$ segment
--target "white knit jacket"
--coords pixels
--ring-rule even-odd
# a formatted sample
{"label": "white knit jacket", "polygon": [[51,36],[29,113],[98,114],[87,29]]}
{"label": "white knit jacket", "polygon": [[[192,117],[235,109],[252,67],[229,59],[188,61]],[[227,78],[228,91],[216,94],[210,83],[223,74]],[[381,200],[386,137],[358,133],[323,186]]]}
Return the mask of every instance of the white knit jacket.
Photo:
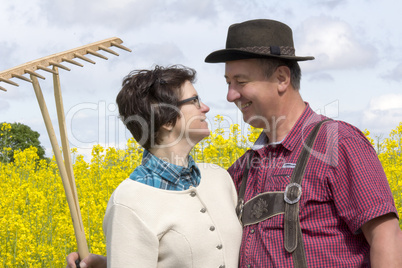
{"label": "white knit jacket", "polygon": [[236,216],[235,211],[237,196],[231,177],[224,169],[212,164],[198,164],[201,172],[201,181],[199,186],[183,191],[172,191],[159,189],[128,179],[122,182],[116,189],[109,200],[103,223],[103,227],[107,242],[107,253],[108,267],[139,267],[143,268],[156,267],[182,268],[186,267],[201,268],[234,268],[238,266],[238,260],[242,228]]}

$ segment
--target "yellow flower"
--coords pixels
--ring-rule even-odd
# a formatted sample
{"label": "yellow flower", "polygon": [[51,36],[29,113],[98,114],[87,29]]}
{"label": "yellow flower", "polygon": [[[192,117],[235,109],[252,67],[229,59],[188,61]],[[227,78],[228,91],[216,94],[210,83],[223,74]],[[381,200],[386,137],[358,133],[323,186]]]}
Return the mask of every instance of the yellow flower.
{"label": "yellow flower", "polygon": [[[14,163],[0,164],[0,227],[0,267],[65,267],[65,255],[77,249],[71,218],[58,168],[54,156],[50,161],[38,160],[37,149],[32,147],[22,151],[13,152],[15,159]],[[93,146],[92,157],[88,163],[76,148],[70,149],[75,158],[73,167],[82,218],[90,252],[105,255],[106,251],[105,239],[102,228],[103,217],[109,197],[114,190],[141,162],[143,148],[132,138],[127,141],[126,149],[104,148],[99,145]],[[208,137],[195,146],[191,153],[196,161],[214,163],[223,167],[227,168],[251,146],[261,133],[261,129],[249,128],[246,135],[242,135],[240,125],[230,125],[229,132],[225,132],[222,126],[224,118],[218,115],[215,119],[216,130]],[[382,149],[378,156],[383,166],[393,193],[398,212],[402,217],[402,122],[398,127],[391,131],[390,136],[375,146]],[[12,149],[2,146],[0,153],[8,152]],[[1,130],[7,130],[10,124],[1,124]],[[370,132],[366,130],[364,135],[369,136]],[[402,228],[402,219],[400,223]]]}

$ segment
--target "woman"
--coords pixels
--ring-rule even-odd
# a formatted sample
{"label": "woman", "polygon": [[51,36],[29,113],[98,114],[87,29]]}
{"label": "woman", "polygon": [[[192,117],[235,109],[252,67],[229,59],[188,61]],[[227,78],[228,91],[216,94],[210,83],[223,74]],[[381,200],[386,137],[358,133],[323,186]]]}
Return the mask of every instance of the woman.
{"label": "woman", "polygon": [[116,99],[121,118],[138,143],[144,147],[142,164],[124,181],[117,187],[109,200],[104,219],[103,226],[107,243],[107,267],[237,267],[242,228],[235,214],[237,194],[229,174],[223,169],[213,164],[196,164],[189,154],[194,145],[210,134],[205,117],[210,108],[202,103],[193,85],[196,71],[179,65],[166,68],[156,66],[154,70],[144,70],[132,72],[124,79],[122,88]]}

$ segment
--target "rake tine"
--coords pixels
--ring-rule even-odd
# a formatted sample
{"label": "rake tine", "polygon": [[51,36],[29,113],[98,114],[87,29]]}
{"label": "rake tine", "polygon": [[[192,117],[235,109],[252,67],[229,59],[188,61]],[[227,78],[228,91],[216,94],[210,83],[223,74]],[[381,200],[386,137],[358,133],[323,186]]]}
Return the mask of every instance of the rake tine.
{"label": "rake tine", "polygon": [[90,49],[85,50],[88,52],[86,53],[88,53],[101,58],[107,60],[109,59],[105,56]]}
{"label": "rake tine", "polygon": [[85,66],[80,63],[71,59],[68,59],[64,57],[63,56],[62,61],[63,61],[76,65],[82,67],[83,67]]}
{"label": "rake tine", "polygon": [[45,79],[45,77],[33,71],[25,69],[24,72],[42,79]]}
{"label": "rake tine", "polygon": [[59,63],[53,61],[49,61],[49,64],[63,69],[69,71],[71,71],[71,69]]}
{"label": "rake tine", "polygon": [[132,50],[124,46],[113,41],[112,40],[111,45],[127,51],[129,52],[133,51]]}
{"label": "rake tine", "polygon": [[103,50],[114,55],[119,56],[119,54],[112,50],[104,46],[100,45],[99,44],[99,49]]}
{"label": "rake tine", "polygon": [[0,86],[0,90],[2,90],[6,92],[8,91],[4,88]]}
{"label": "rake tine", "polygon": [[88,58],[78,53],[74,53],[74,56],[83,60],[89,62],[93,64],[95,64],[95,62]]}
{"label": "rake tine", "polygon": [[11,74],[13,78],[14,77],[25,81],[32,83],[32,80],[25,77],[21,75],[15,74]]}
{"label": "rake tine", "polygon": [[31,82],[24,74],[29,74],[37,78],[45,79],[45,77],[39,74],[38,70],[42,70],[54,74],[58,74],[52,68],[52,66],[70,71],[69,66],[64,64],[64,62],[70,63],[81,67],[85,66],[77,59],[80,59],[93,64],[97,64],[86,54],[91,54],[94,56],[107,60],[109,58],[105,56],[98,50],[102,50],[113,55],[119,56],[119,53],[115,52],[113,46],[129,52],[132,50],[122,45],[122,40],[118,38],[114,37],[73,49],[47,56],[12,68],[4,71],[0,71],[0,82],[4,82],[15,86],[19,86],[16,82],[11,81],[13,77]]}
{"label": "rake tine", "polygon": [[54,74],[58,74],[58,73],[51,69],[43,66],[41,65],[37,65],[37,68],[51,73]]}
{"label": "rake tine", "polygon": [[6,79],[0,77],[0,81],[13,85],[18,87],[20,85],[10,80]]}

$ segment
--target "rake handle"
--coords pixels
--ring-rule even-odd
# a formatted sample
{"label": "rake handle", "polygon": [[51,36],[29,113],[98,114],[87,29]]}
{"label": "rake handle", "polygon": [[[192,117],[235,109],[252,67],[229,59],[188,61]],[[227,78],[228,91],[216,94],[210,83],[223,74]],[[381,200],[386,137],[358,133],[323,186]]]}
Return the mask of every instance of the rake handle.
{"label": "rake handle", "polygon": [[82,259],[89,255],[89,253],[80,211],[77,197],[73,193],[67,173],[56,137],[49,114],[37,77],[31,74],[32,83],[34,88],[35,94],[37,98],[40,108],[45,124],[56,160],[62,180],[66,196],[70,211],[74,229],[75,235],[77,241],[78,253]]}

